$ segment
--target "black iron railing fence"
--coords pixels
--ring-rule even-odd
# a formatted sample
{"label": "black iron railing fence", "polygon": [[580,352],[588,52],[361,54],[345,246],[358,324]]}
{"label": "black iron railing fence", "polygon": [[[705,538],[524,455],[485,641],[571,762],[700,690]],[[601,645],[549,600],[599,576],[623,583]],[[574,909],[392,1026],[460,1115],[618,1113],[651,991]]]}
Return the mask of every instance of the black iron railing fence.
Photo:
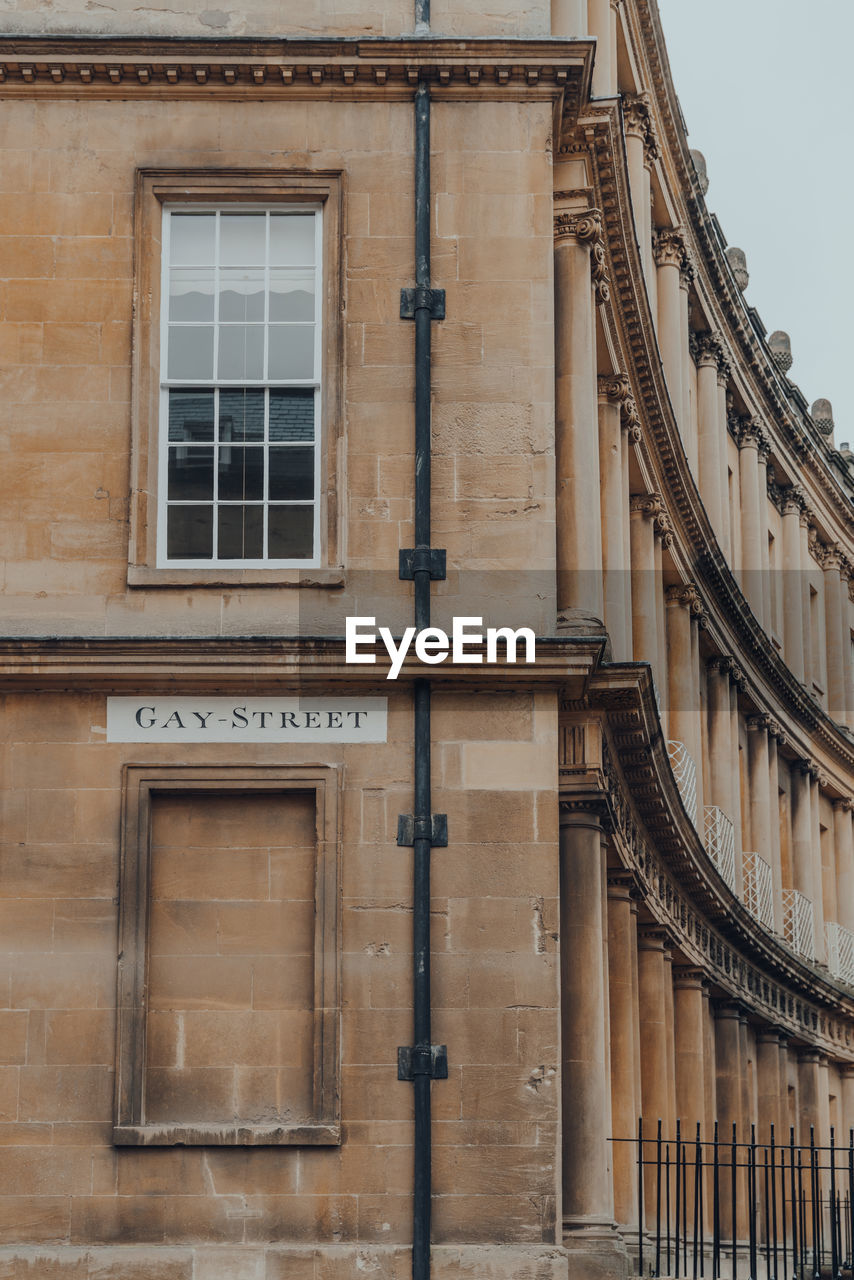
{"label": "black iron railing fence", "polygon": [[664,1137],[659,1119],[653,1136],[648,1136],[640,1119],[636,1137],[616,1140],[636,1145],[638,1226],[637,1255],[638,1275],[744,1280],[851,1280],[854,1242],[854,1130],[849,1131],[847,1146],[838,1144],[832,1127],[828,1146],[818,1145],[811,1127],[809,1145],[798,1145],[792,1128],[787,1141],[779,1144],[772,1125],[769,1143],[757,1142],[754,1124],[747,1140],[739,1140],[735,1124],[724,1136],[716,1121],[711,1141],[702,1139],[699,1123],[693,1136],[686,1137],[677,1121],[675,1138]]}

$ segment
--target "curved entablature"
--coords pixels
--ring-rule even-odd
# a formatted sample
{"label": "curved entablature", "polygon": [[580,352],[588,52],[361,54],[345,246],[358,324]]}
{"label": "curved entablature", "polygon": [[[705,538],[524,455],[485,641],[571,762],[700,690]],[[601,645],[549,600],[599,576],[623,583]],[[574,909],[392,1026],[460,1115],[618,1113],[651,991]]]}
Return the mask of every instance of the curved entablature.
{"label": "curved entablature", "polygon": [[611,847],[609,876],[626,878],[647,922],[666,931],[668,947],[678,951],[682,962],[698,965],[722,995],[739,1000],[758,1019],[839,1059],[854,1061],[854,995],[831,982],[820,970],[796,955],[768,930],[762,930],[711,863],[682,805],[669,768],[651,681],[638,667],[609,666],[593,673],[585,699],[561,703],[560,805],[562,817],[577,811],[598,812]]}

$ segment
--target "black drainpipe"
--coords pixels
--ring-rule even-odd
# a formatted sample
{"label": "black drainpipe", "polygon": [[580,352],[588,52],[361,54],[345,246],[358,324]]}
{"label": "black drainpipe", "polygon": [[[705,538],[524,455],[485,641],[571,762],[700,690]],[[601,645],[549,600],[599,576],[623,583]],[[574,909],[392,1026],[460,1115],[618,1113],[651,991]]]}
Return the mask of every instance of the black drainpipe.
{"label": "black drainpipe", "polygon": [[[419,678],[414,682],[414,814],[399,817],[398,845],[413,847],[413,1045],[398,1049],[398,1078],[414,1083],[413,1280],[429,1280],[431,1221],[431,1080],[447,1078],[446,1046],[432,1044],[430,977],[430,849],[447,845],[447,816],[431,813],[431,681]],[[431,547],[431,321],[444,318],[444,291],[431,289],[430,256],[430,91],[427,79],[421,78],[415,96],[415,288],[401,290],[401,317],[415,320],[415,548],[400,551],[399,577],[414,582],[414,623],[417,631],[430,626],[431,581],[445,578],[445,552]],[[415,0],[416,33],[429,32],[429,0]]]}

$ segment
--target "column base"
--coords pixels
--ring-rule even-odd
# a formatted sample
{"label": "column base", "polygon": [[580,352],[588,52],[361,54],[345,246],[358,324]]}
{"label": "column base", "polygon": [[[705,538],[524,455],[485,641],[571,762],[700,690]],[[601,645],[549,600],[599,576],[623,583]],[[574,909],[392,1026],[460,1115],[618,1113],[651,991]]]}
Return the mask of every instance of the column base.
{"label": "column base", "polygon": [[562,1242],[567,1254],[569,1280],[627,1280],[630,1269],[629,1257],[623,1238],[612,1220],[576,1218],[564,1220]]}

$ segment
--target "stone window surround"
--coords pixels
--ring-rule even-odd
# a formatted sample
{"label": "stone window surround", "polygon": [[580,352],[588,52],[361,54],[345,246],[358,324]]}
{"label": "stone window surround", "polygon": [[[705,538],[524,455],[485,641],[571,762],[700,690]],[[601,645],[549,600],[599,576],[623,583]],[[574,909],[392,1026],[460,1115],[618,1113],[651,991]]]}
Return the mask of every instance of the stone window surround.
{"label": "stone window surround", "polygon": [[[337,479],[341,413],[342,332],[341,319],[341,289],[343,176],[339,170],[274,169],[180,169],[137,169],[134,200],[134,305],[131,410],[131,489],[128,582],[129,587],[255,585],[298,586],[305,580],[313,586],[340,586],[343,581],[339,493]],[[320,568],[157,567],[158,448],[161,287],[161,224],[164,204],[244,205],[320,204],[323,211],[323,262],[321,422],[317,425],[320,435]]]}
{"label": "stone window surround", "polygon": [[[339,893],[341,856],[339,826],[340,767],[316,765],[202,765],[196,766],[124,764],[122,772],[122,824],[120,857],[116,1048],[116,1077],[113,1141],[116,1146],[215,1145],[336,1145],[341,1142],[339,1025],[341,1005]],[[255,794],[314,791],[316,811],[315,927],[313,1117],[308,1123],[211,1125],[198,1124],[146,1124],[144,1119],[147,982],[147,945],[149,912],[151,796],[167,793]]]}

